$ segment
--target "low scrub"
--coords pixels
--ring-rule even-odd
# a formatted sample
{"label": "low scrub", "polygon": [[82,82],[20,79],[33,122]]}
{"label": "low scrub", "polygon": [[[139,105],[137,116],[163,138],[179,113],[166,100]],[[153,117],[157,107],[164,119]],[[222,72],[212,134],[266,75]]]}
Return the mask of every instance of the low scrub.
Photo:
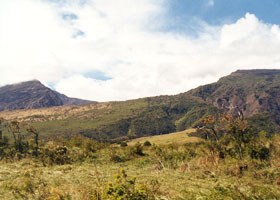
{"label": "low scrub", "polygon": [[118,199],[125,200],[154,200],[155,196],[152,190],[151,191],[147,185],[136,184],[136,177],[129,178],[124,170],[122,168],[119,173],[114,175],[114,180],[109,182],[100,188],[99,190],[95,190],[93,196],[93,200],[114,200]]}

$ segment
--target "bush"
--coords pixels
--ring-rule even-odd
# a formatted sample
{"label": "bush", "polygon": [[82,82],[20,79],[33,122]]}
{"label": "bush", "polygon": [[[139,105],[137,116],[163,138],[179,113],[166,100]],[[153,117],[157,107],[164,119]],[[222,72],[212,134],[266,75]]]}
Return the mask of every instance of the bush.
{"label": "bush", "polygon": [[205,134],[207,137],[209,142],[206,143],[209,150],[213,153],[217,153],[220,158],[225,158],[226,154],[234,158],[243,159],[246,157],[249,157],[253,159],[267,160],[269,159],[271,150],[274,146],[269,141],[264,130],[259,133],[252,129],[248,127],[247,123],[241,118],[236,118],[232,116],[228,115],[223,115],[219,118],[209,117],[201,120],[204,128],[199,129],[198,132]]}
{"label": "bush", "polygon": [[186,163],[190,161],[194,155],[193,156],[194,153],[192,149],[187,147],[179,148],[178,146],[174,145],[170,145],[166,146],[153,146],[153,151],[155,152],[154,156],[161,168],[163,167],[167,168],[171,168],[175,169],[179,167],[182,163]]}
{"label": "bush", "polygon": [[6,156],[7,156],[7,151],[9,148],[9,141],[8,137],[4,136],[6,137],[4,137],[1,139],[0,140],[0,160]]}
{"label": "bush", "polygon": [[110,161],[112,161],[116,163],[120,162],[124,162],[126,160],[124,158],[117,154],[116,150],[115,149],[111,149],[109,153],[110,159]]}
{"label": "bush", "polygon": [[120,144],[121,147],[125,147],[129,145],[125,142],[123,140]]}
{"label": "bush", "polygon": [[125,200],[151,200],[155,199],[155,197],[149,189],[144,185],[137,185],[136,183],[136,179],[135,177],[131,178],[128,178],[126,173],[124,170],[120,170],[120,173],[115,175],[114,178],[113,182],[109,182],[99,190],[94,190],[93,200],[118,200],[116,199]]}
{"label": "bush", "polygon": [[94,153],[98,150],[99,150],[105,147],[106,145],[104,144],[91,139],[83,136],[81,135],[77,135],[75,136],[69,140],[63,142],[65,143],[67,147],[74,148],[72,147],[77,147],[84,150],[85,152],[89,152]]}
{"label": "bush", "polygon": [[146,146],[151,146],[152,145],[148,140],[146,141],[145,141],[143,145]]}
{"label": "bush", "polygon": [[57,165],[69,164],[72,162],[71,158],[69,154],[69,149],[65,146],[58,146],[53,149],[47,149],[49,148],[42,149],[41,156],[42,161],[44,165],[48,165],[59,164]]}
{"label": "bush", "polygon": [[135,145],[130,147],[128,151],[129,151],[130,156],[138,155],[140,156],[144,156],[145,154],[143,152],[143,147],[140,143],[136,143]]}

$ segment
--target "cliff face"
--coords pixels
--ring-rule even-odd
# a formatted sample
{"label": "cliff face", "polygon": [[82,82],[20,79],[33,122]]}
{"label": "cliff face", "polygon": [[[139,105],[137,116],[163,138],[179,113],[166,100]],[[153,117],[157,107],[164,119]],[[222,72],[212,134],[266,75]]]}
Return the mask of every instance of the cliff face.
{"label": "cliff face", "polygon": [[90,103],[90,101],[82,100],[68,97],[52,90],[36,80],[32,81],[29,81],[11,85],[8,85],[0,88],[0,111],[7,110],[26,109],[39,108],[56,106],[71,105],[80,105]]}
{"label": "cliff face", "polygon": [[194,96],[198,97],[206,102],[215,106],[224,111],[229,112],[236,112],[237,110],[241,110],[245,117],[249,117],[255,114],[260,113],[267,112],[275,116],[280,116],[280,70],[238,70],[230,75],[222,78],[217,82],[212,84],[206,85],[190,91],[188,94]]}

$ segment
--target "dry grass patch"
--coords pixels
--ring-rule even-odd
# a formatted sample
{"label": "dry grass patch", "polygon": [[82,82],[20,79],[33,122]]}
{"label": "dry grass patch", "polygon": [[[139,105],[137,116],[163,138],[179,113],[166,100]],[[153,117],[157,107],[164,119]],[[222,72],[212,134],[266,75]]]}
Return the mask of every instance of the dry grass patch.
{"label": "dry grass patch", "polygon": [[129,143],[128,141],[128,145],[136,145],[134,144],[139,143],[143,144],[146,141],[148,141],[153,144],[159,145],[166,144],[176,144],[180,145],[182,144],[189,143],[200,142],[201,140],[201,139],[197,137],[192,137],[188,135],[196,131],[195,129],[188,129],[188,130],[162,135],[151,136],[147,137],[143,137],[132,140]]}

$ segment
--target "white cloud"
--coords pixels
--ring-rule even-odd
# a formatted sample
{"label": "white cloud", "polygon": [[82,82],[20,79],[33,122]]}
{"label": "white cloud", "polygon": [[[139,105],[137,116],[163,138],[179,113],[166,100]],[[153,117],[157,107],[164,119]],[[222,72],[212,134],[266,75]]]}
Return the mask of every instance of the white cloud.
{"label": "white cloud", "polygon": [[209,0],[207,6],[211,7],[214,6],[215,3],[214,0]]}
{"label": "white cloud", "polygon": [[[269,25],[260,21],[252,14],[247,14],[236,22],[218,27],[212,27],[206,24],[203,32],[201,32],[198,38],[194,38],[170,32],[160,32],[158,28],[165,24],[167,0],[95,0],[82,4],[77,0],[68,0],[58,4],[49,1],[27,0],[0,0],[0,85],[36,78],[46,83],[51,83],[58,91],[70,96],[100,101],[115,100],[120,100],[165,94],[175,94],[186,91],[197,86],[215,81],[220,77],[238,69],[257,68],[280,68],[280,28],[276,25]],[[96,71],[103,72],[104,76],[113,78],[105,81],[92,79],[87,74]],[[78,17],[63,19],[63,14],[74,14]],[[79,31],[85,34],[73,38]]]}

